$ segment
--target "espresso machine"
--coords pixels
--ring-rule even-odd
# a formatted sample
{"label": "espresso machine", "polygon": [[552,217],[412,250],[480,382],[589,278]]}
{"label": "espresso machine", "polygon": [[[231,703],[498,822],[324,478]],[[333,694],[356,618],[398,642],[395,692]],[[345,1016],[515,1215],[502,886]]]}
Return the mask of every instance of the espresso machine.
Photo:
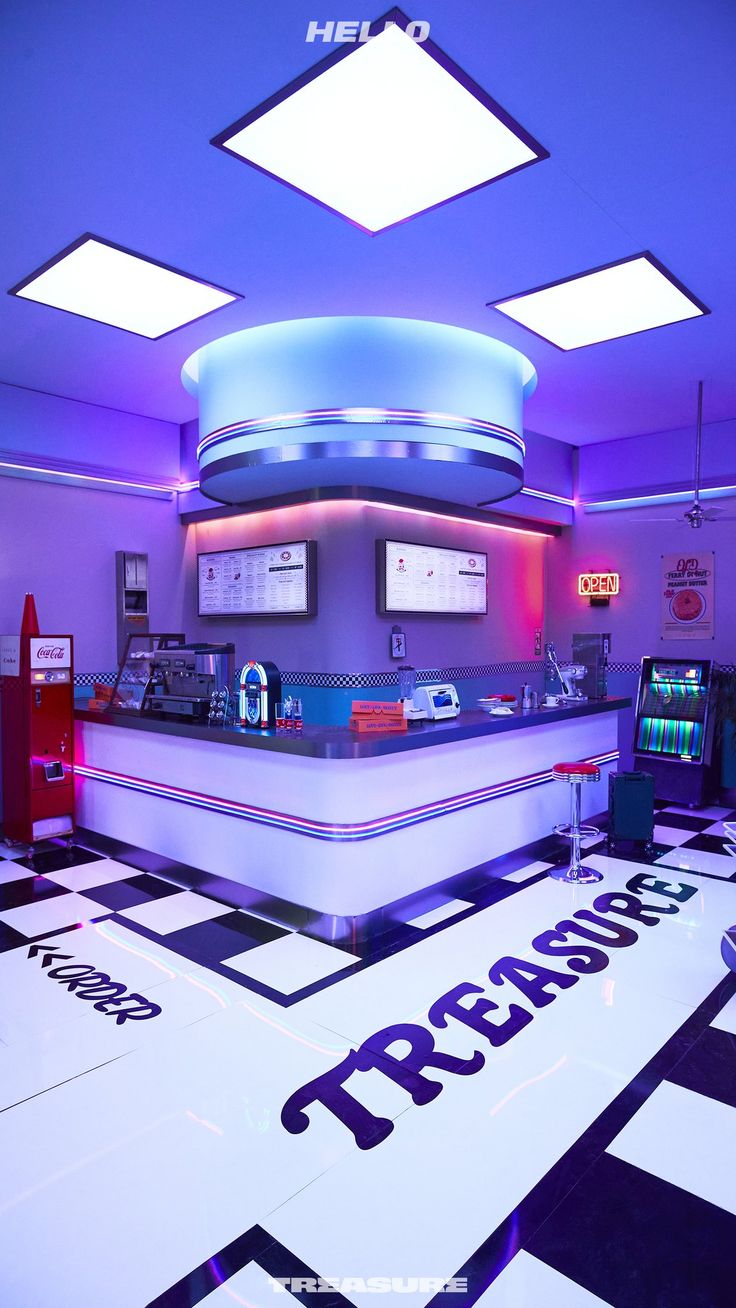
{"label": "espresso machine", "polygon": [[219,692],[230,692],[234,674],[234,644],[193,643],[171,650],[157,651],[152,659],[150,679],[146,688],[141,710],[145,714],[153,714],[193,721],[207,721],[213,699]]}

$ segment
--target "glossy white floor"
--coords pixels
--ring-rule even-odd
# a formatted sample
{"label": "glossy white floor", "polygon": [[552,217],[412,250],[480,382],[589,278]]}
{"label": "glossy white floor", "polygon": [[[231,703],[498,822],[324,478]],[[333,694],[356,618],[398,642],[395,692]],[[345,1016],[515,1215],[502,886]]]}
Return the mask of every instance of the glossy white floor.
{"label": "glossy white floor", "polygon": [[[707,1228],[723,1242],[736,1237],[735,987],[719,953],[722,931],[736,920],[735,861],[713,847],[687,850],[671,845],[653,867],[593,852],[586,860],[605,873],[601,884],[575,890],[546,878],[544,862],[513,871],[514,894],[485,908],[452,898],[418,917],[415,943],[371,962],[298,933],[276,932],[242,950],[223,944],[225,966],[203,966],[181,954],[176,941],[204,922],[242,930],[229,905],[173,886],[139,906],[119,894],[132,869],[107,859],[46,872],[25,894],[30,869],[6,856],[0,863],[4,952],[0,954],[0,1302],[4,1308],[173,1308],[285,1304],[368,1305],[394,1299],[411,1306],[480,1304],[496,1308],[733,1304],[733,1293],[713,1254],[707,1275],[687,1243]],[[633,1210],[627,1185],[665,1207],[667,1229]],[[265,982],[282,1001],[256,992]],[[681,1203],[683,1232],[671,1225]],[[335,1278],[331,1291],[311,1278]]]}

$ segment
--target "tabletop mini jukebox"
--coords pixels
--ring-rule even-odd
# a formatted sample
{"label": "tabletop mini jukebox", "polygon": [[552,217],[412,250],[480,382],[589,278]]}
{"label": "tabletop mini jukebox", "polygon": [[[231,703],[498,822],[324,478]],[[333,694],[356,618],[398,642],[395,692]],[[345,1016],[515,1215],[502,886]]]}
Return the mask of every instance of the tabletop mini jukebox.
{"label": "tabletop mini jukebox", "polygon": [[281,698],[281,675],[276,665],[268,661],[261,662],[249,661],[243,668],[240,676],[239,715],[241,726],[263,729],[274,726],[276,718],[276,704]]}
{"label": "tabletop mini jukebox", "polygon": [[6,840],[31,844],[49,837],[71,835],[74,827],[73,740],[73,665],[71,636],[22,635],[1,637],[0,702],[2,737],[2,759],[3,833]]}

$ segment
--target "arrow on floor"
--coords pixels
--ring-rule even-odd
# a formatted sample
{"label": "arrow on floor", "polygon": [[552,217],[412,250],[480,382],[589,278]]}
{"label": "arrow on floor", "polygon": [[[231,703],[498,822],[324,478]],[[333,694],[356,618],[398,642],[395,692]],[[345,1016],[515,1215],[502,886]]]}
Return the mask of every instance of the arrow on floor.
{"label": "arrow on floor", "polygon": [[[59,960],[68,960],[74,956],[49,952],[44,955],[41,964],[42,968],[48,967],[52,961]],[[28,958],[34,958],[42,949],[53,948],[53,945],[49,946],[49,942],[39,942],[35,944],[32,944],[29,948]]]}

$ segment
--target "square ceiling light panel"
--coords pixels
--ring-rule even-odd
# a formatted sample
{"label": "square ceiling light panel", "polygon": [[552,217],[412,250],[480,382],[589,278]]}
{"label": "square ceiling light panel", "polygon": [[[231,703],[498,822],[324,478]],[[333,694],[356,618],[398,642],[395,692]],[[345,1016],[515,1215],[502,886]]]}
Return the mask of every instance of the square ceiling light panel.
{"label": "square ceiling light panel", "polygon": [[152,339],[157,339],[242,297],[88,233],[83,236],[10,290],[11,294],[59,309]]}
{"label": "square ceiling light panel", "polygon": [[346,45],[213,139],[211,143],[281,181],[372,234],[377,233],[548,156],[547,152],[429,40],[419,42],[404,30],[410,21],[398,11],[394,11],[371,26],[372,38]]}
{"label": "square ceiling light panel", "polygon": [[616,262],[489,305],[562,350],[566,351],[638,333],[705,315],[711,312],[647,251]]}

